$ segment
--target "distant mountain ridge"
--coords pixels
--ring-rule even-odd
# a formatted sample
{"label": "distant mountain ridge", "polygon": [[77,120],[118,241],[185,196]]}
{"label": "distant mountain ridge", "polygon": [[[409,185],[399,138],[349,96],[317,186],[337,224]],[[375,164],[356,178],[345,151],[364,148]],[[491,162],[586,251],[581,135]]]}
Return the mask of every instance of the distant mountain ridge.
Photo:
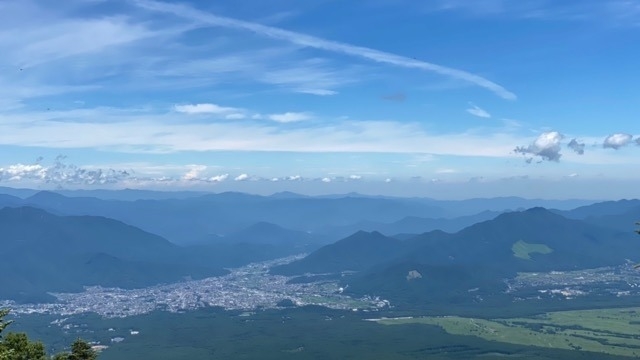
{"label": "distant mountain ridge", "polygon": [[0,288],[0,298],[22,300],[47,298],[45,293],[55,291],[78,291],[87,285],[96,285],[126,287],[143,287],[159,283],[179,281],[185,277],[198,278],[225,274],[226,270],[213,266],[193,265],[186,256],[185,250],[160,237],[113,219],[90,216],[57,216],[40,209],[30,207],[6,208],[0,209],[0,259],[0,271],[3,279]]}
{"label": "distant mountain ridge", "polygon": [[364,270],[373,265],[397,254],[402,248],[402,244],[399,240],[387,237],[378,232],[371,232],[359,231],[351,236],[332,244],[322,247],[301,260],[274,268],[270,271],[275,274],[290,275],[301,275],[307,273],[331,273],[345,271],[357,271]]}
{"label": "distant mountain ridge", "polygon": [[[427,233],[402,241],[389,238],[377,233],[360,232],[335,243],[319,249],[305,258],[271,270],[276,274],[297,275],[355,270],[360,273],[344,280],[351,293],[359,295],[380,295],[390,299],[410,297],[413,302],[436,300],[432,292],[437,290],[439,301],[471,298],[467,290],[477,287],[484,296],[500,294],[504,287],[502,279],[514,276],[519,272],[536,272],[574,270],[622,264],[631,257],[640,258],[640,243],[633,232],[621,232],[592,224],[581,220],[569,219],[543,208],[532,208],[524,211],[504,213],[491,220],[477,223],[453,234],[436,231]],[[372,247],[379,250],[372,253]]]}
{"label": "distant mountain ridge", "polygon": [[[313,197],[290,193],[278,193],[271,196],[262,196],[235,192],[213,193],[196,196],[185,196],[180,198],[124,200],[107,200],[84,196],[68,197],[56,192],[43,191],[21,200],[21,205],[29,205],[45,209],[50,212],[62,215],[96,215],[117,219],[145,230],[162,236],[177,244],[192,244],[206,242],[211,234],[228,235],[239,231],[254,223],[265,222],[272,223],[287,229],[331,236],[335,240],[353,231],[358,224],[388,224],[365,229],[406,233],[401,224],[402,219],[420,218],[437,220],[424,220],[423,227],[410,230],[426,230],[438,228],[454,231],[469,224],[478,213],[489,214],[483,211],[501,212],[533,204],[548,204],[563,208],[591,203],[587,201],[565,201],[531,200],[516,198],[474,199],[458,201],[446,201],[418,198],[375,197],[360,195],[321,197]],[[322,232],[328,228],[336,229],[335,233]],[[88,192],[79,192],[75,194],[92,194]],[[468,219],[454,220],[460,216]],[[404,224],[410,227],[416,224]]]}

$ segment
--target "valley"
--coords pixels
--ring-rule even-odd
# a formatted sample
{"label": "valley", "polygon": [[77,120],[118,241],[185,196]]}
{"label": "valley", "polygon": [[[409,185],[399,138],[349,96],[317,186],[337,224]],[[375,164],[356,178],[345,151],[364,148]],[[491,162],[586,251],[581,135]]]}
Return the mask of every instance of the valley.
{"label": "valley", "polygon": [[379,324],[392,326],[415,324],[435,325],[440,327],[450,334],[477,337],[490,341],[545,348],[575,350],[633,357],[638,357],[640,353],[640,308],[605,308],[605,309],[552,312],[530,317],[518,318],[503,318],[489,319],[452,316],[428,317],[415,317],[391,319],[369,319]]}
{"label": "valley", "polygon": [[[598,359],[634,356],[635,342],[628,333],[615,330],[638,320],[618,316],[615,309],[630,308],[640,302],[640,279],[634,265],[640,250],[636,234],[600,224],[600,217],[629,212],[629,202],[586,205],[575,209],[556,210],[539,207],[517,210],[493,208],[496,212],[442,220],[411,217],[422,211],[441,213],[454,210],[455,205],[414,199],[336,198],[303,198],[302,203],[282,204],[287,199],[230,194],[206,195],[180,199],[152,200],[158,211],[194,206],[213,209],[238,202],[244,206],[255,206],[252,221],[239,213],[197,223],[187,217],[168,218],[160,226],[185,226],[184,220],[194,226],[186,234],[210,234],[193,244],[179,244],[140,228],[100,215],[68,215],[75,205],[84,203],[104,209],[119,208],[144,220],[138,210],[150,211],[147,202],[68,198],[58,194],[45,193],[16,201],[0,210],[0,224],[5,234],[0,254],[11,255],[0,267],[8,277],[0,291],[0,308],[9,308],[17,330],[24,330],[44,341],[52,352],[59,351],[75,337],[86,338],[107,359],[136,359],[140,354],[169,359],[190,353],[194,358],[243,353],[249,358],[310,358],[368,354],[369,358],[418,359],[426,356],[443,359],[495,358],[512,357],[536,359]],[[337,216],[322,222],[310,215],[354,201],[355,206],[396,206],[396,222],[368,222],[369,231],[360,230],[338,239],[336,233],[304,230],[283,215],[304,207],[309,214],[296,214],[303,221],[323,229],[345,229],[362,225],[360,215],[349,214],[351,225],[339,226]],[[478,221],[456,231],[429,230],[411,235],[407,230],[444,224],[462,224],[472,219]],[[211,224],[225,224],[230,219],[237,226],[211,235]],[[263,212],[282,206],[280,220]],[[593,322],[604,316],[608,320],[588,328],[580,319]],[[33,199],[57,200],[44,204],[34,207]],[[379,231],[392,228],[401,232],[392,236]],[[327,337],[327,343],[311,341],[319,336]],[[390,338],[401,346],[388,348]],[[210,342],[210,336],[218,336],[220,341]],[[343,334],[338,340],[330,331]]]}
{"label": "valley", "polygon": [[329,281],[305,283],[289,283],[290,277],[272,275],[267,272],[270,267],[300,259],[300,255],[266,262],[252,264],[231,270],[230,274],[222,276],[135,289],[88,287],[81,293],[51,293],[56,300],[50,303],[32,304],[18,304],[8,301],[0,301],[0,308],[11,308],[14,315],[39,314],[55,315],[63,317],[88,313],[93,313],[105,318],[134,316],[146,314],[155,311],[183,312],[208,307],[218,307],[228,310],[250,310],[279,308],[282,301],[290,300],[293,306],[316,305],[334,309],[359,310],[370,310],[375,311],[386,306],[389,302],[372,297],[353,298],[342,294],[342,290],[336,281]]}

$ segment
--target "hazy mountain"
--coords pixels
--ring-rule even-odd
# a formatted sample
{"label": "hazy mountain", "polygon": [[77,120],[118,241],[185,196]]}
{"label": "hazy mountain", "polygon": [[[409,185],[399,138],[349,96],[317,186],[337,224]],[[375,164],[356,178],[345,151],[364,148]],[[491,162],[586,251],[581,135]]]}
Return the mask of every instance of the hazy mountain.
{"label": "hazy mountain", "polygon": [[183,249],[160,237],[115,220],[91,216],[57,216],[40,209],[30,207],[10,208],[0,209],[0,231],[2,235],[0,242],[0,271],[3,275],[0,298],[23,299],[27,296],[38,296],[50,291],[78,291],[84,285],[97,285],[127,287],[140,287],[162,282],[170,282],[179,280],[186,276],[199,277],[219,275],[226,272],[215,266],[197,266],[192,263]]}
{"label": "hazy mountain", "polygon": [[207,195],[195,198],[183,199],[120,201],[80,197],[67,197],[51,192],[41,192],[26,199],[24,203],[46,209],[52,212],[71,215],[98,215],[117,219],[165,237],[176,243],[182,244],[202,242],[212,234],[227,235],[239,231],[251,223],[266,222],[273,223],[285,228],[303,231],[313,230],[328,226],[340,226],[368,220],[390,222],[406,216],[437,216],[442,214],[442,210],[435,206],[408,201],[361,198],[322,199],[314,198],[273,198],[232,192]]}
{"label": "hazy mountain", "polygon": [[4,187],[0,186],[0,194],[2,194],[14,196],[20,198],[25,198],[31,196],[40,191],[40,190],[22,188],[18,188]]}
{"label": "hazy mountain", "polygon": [[277,274],[292,275],[296,275],[308,273],[329,273],[347,271],[357,271],[364,270],[375,264],[392,258],[404,249],[403,243],[399,240],[385,236],[378,232],[368,232],[360,231],[331,245],[327,245],[317,250],[301,260],[288,264],[273,268],[271,272]]}
{"label": "hazy mountain", "polygon": [[596,203],[596,201],[590,200],[573,199],[561,200],[535,199],[528,199],[517,197],[497,197],[495,198],[477,198],[451,201],[445,200],[438,201],[439,206],[448,210],[451,216],[473,215],[485,211],[496,211],[501,212],[511,210],[517,210],[526,209],[534,207],[542,207],[550,209],[568,210]]}
{"label": "hazy mountain", "polygon": [[636,206],[622,213],[613,215],[593,216],[586,219],[587,222],[597,225],[625,232],[633,231],[639,228],[639,226],[635,224],[640,220],[640,206]]}
{"label": "hazy mountain", "polygon": [[[471,226],[447,238],[435,239],[430,234],[410,240],[417,244],[424,242],[423,246],[417,246],[410,251],[383,264],[379,264],[360,275],[350,280],[350,291],[360,294],[373,293],[402,301],[434,301],[439,298],[449,301],[472,301],[474,296],[500,296],[504,286],[501,279],[514,276],[519,272],[529,272],[582,269],[621,264],[630,258],[640,259],[640,243],[632,232],[620,232],[596,226],[583,221],[567,219],[542,208],[535,208],[526,211],[503,214],[495,219]],[[419,274],[419,278],[407,279],[413,269]],[[475,293],[468,291],[476,287]]]}
{"label": "hazy mountain", "polygon": [[22,199],[14,196],[4,194],[0,194],[0,208],[7,206],[14,206],[19,205],[22,203]]}
{"label": "hazy mountain", "polygon": [[624,200],[600,202],[584,206],[578,207],[574,209],[565,211],[560,211],[559,213],[566,217],[576,219],[586,219],[592,217],[599,217],[623,214],[634,209],[640,208],[640,200],[636,199],[629,200],[625,199]]}
{"label": "hazy mountain", "polygon": [[[505,213],[492,220],[479,223],[464,229],[445,241],[437,243],[429,242],[423,247],[412,252],[411,256],[432,263],[473,265],[478,264],[491,265],[499,262],[498,267],[508,272],[521,271],[534,271],[563,270],[601,266],[621,263],[636,250],[640,251],[640,242],[636,241],[633,232],[623,233],[600,227],[578,220],[568,219],[542,208],[533,208],[522,212]],[[547,254],[531,254],[533,261],[522,259],[514,256],[513,247],[518,242],[543,245],[553,250]]]}
{"label": "hazy mountain", "polygon": [[387,238],[380,234],[362,232],[333,244],[319,249],[305,258],[273,270],[278,273],[287,274],[322,273],[355,270],[362,272],[344,281],[351,291],[358,294],[369,294],[382,295],[390,299],[396,299],[414,296],[413,301],[434,300],[434,290],[447,301],[461,297],[471,299],[468,290],[477,287],[479,292],[471,295],[499,294],[502,290],[502,279],[513,276],[518,272],[531,271],[571,270],[621,264],[630,258],[640,259],[640,242],[633,232],[621,232],[591,224],[584,221],[569,219],[542,208],[533,208],[525,211],[505,213],[492,220],[477,223],[454,234],[449,234],[439,231],[430,232],[404,241]]}
{"label": "hazy mountain", "polygon": [[397,221],[390,223],[362,222],[352,225],[332,228],[328,228],[319,232],[335,237],[344,237],[359,230],[368,231],[377,231],[388,236],[394,236],[398,234],[420,234],[435,230],[440,230],[448,232],[456,232],[466,227],[482,221],[490,220],[501,214],[501,212],[489,211],[484,211],[474,215],[451,218],[428,218],[409,216],[403,218]]}
{"label": "hazy mountain", "polygon": [[185,199],[197,197],[209,194],[209,192],[199,191],[159,191],[149,190],[129,189],[107,190],[97,189],[95,190],[80,189],[76,190],[56,190],[53,192],[69,197],[93,197],[105,200],[120,200],[124,201],[147,200]]}
{"label": "hazy mountain", "polygon": [[[441,201],[428,199],[351,196],[333,198],[315,197],[303,197],[288,193],[271,196],[263,196],[231,192],[176,199],[122,201],[118,200],[105,200],[89,197],[68,197],[52,192],[40,192],[24,200],[24,204],[40,207],[52,213],[68,215],[98,215],[116,219],[164,237],[177,244],[195,244],[209,241],[213,235],[228,236],[256,223],[267,222],[288,229],[330,236],[330,240],[336,240],[361,229],[382,231],[386,234],[402,233],[440,229],[454,231],[473,222],[490,218],[496,214],[483,211],[482,206],[495,212],[500,212],[512,207],[539,202],[548,202],[557,205],[575,202],[552,202],[545,200],[530,200],[515,198],[477,199],[458,201]],[[339,229],[334,233],[322,231],[328,228]]]}
{"label": "hazy mountain", "polygon": [[259,222],[244,229],[224,237],[219,238],[219,241],[234,243],[248,243],[257,244],[284,245],[301,248],[321,242],[321,239],[306,232],[286,229],[278,225],[266,222]]}
{"label": "hazy mountain", "polygon": [[304,198],[308,198],[309,196],[292,192],[288,191],[284,191],[282,192],[278,192],[273,194],[269,196],[270,198],[281,199]]}

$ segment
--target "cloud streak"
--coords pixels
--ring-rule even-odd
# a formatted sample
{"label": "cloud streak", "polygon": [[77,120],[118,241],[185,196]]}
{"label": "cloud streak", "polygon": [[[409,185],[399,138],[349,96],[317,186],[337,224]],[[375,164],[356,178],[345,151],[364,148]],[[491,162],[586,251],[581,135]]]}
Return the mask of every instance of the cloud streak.
{"label": "cloud streak", "polygon": [[471,103],[468,105],[472,106],[466,110],[468,113],[477,117],[484,118],[491,118],[491,114],[485,110]]}
{"label": "cloud streak", "polygon": [[288,112],[280,114],[272,114],[267,117],[271,120],[280,123],[287,123],[298,122],[307,120],[312,119],[310,115],[305,113],[291,112]]}
{"label": "cloud streak", "polygon": [[500,85],[478,75],[465,71],[414,59],[382,51],[324,39],[317,37],[278,28],[208,13],[185,5],[168,3],[149,0],[136,0],[133,2],[140,7],[151,11],[167,13],[206,25],[252,32],[261,36],[286,41],[296,45],[348,55],[365,59],[379,63],[387,64],[405,68],[412,68],[435,73],[471,83],[486,89],[505,99],[516,100],[516,95]]}
{"label": "cloud streak", "polygon": [[208,103],[202,103],[200,104],[195,104],[175,105],[174,109],[176,112],[188,114],[224,114],[237,113],[243,110],[231,107],[225,107],[214,104]]}

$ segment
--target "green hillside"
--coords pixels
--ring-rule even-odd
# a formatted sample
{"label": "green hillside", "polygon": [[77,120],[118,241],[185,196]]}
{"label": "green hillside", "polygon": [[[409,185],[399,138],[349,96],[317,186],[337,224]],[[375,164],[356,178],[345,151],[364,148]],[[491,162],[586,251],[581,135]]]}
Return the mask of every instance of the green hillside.
{"label": "green hillside", "polygon": [[551,253],[554,250],[544,244],[531,244],[520,240],[512,245],[512,250],[515,257],[527,260],[531,260],[531,254],[542,254],[542,255]]}

